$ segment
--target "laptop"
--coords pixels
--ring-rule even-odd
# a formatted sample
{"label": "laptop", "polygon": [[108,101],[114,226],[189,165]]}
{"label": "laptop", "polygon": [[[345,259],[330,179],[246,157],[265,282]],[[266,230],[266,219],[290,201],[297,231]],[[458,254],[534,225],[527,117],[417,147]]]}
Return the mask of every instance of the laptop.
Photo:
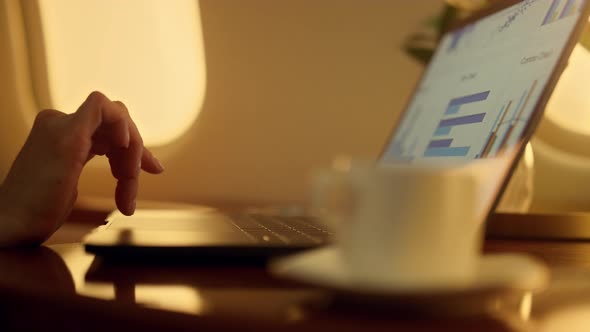
{"label": "laptop", "polygon": [[[381,163],[432,163],[467,162],[471,160],[493,158],[501,161],[493,171],[485,174],[493,188],[485,198],[484,218],[493,211],[524,148],[541,117],[545,106],[587,21],[590,8],[586,0],[525,0],[521,1],[502,1],[456,26],[444,34],[434,55],[413,93],[405,110],[396,122],[379,159]],[[117,257],[190,257],[194,259],[221,258],[262,258],[290,253],[327,244],[331,241],[333,235],[312,217],[249,212],[231,212],[196,207],[191,209],[165,210],[138,210],[134,216],[127,218],[115,212],[108,218],[106,224],[87,236],[84,241],[86,250],[97,255]]]}

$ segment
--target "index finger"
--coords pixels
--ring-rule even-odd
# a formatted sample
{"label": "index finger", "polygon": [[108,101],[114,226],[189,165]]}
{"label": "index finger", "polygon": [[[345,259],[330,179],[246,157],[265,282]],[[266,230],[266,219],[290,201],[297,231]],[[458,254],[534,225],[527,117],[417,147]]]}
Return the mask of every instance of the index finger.
{"label": "index finger", "polygon": [[135,203],[138,190],[138,182],[142,160],[142,156],[144,151],[143,140],[135,124],[128,114],[127,109],[123,103],[119,102],[114,102],[122,108],[127,116],[128,131],[130,136],[129,143],[127,148],[116,148],[107,153],[113,176],[118,179],[115,195],[115,200],[120,211],[127,215],[133,214],[135,209]]}
{"label": "index finger", "polygon": [[134,214],[138,185],[139,170],[143,148],[143,141],[124,104],[120,102],[114,102],[110,100],[100,92],[92,92],[74,115],[79,124],[79,128],[84,131],[83,136],[93,141],[96,135],[100,135],[97,144],[107,144],[105,149],[111,168],[112,175],[118,180],[115,195],[115,199],[118,209],[126,215]]}
{"label": "index finger", "polygon": [[129,147],[130,135],[128,122],[129,116],[126,108],[117,103],[111,101],[103,94],[95,91],[90,94],[74,115],[81,120],[86,135],[92,137],[100,127],[109,127],[111,140],[114,146],[121,147]]}

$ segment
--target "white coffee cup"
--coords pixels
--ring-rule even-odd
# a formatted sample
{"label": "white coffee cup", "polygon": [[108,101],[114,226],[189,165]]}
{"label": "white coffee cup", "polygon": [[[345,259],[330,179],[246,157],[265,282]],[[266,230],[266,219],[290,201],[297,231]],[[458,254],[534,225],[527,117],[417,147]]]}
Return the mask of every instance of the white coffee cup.
{"label": "white coffee cup", "polygon": [[364,162],[352,163],[348,170],[328,170],[317,172],[313,180],[312,205],[322,219],[337,232],[337,243],[348,274],[354,283],[413,288],[459,286],[471,282],[475,276],[481,241],[481,222],[475,219],[476,195],[476,183],[470,170],[460,166],[396,165],[380,165]]}

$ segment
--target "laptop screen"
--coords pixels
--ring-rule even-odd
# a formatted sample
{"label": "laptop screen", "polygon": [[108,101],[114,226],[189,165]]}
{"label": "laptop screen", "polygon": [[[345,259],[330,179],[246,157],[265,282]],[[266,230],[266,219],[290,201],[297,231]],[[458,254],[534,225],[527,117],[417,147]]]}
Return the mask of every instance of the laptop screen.
{"label": "laptop screen", "polygon": [[382,156],[382,161],[410,162],[421,161],[456,161],[495,157],[519,143],[542,95],[552,75],[584,9],[585,0],[525,0],[445,35],[408,106]]}

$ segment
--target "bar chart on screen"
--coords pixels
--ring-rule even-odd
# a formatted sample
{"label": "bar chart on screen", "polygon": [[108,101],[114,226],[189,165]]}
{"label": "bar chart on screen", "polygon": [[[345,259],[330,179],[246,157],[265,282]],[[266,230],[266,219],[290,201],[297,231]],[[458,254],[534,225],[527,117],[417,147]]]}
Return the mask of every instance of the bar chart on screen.
{"label": "bar chart on screen", "polygon": [[548,96],[547,84],[556,78],[556,69],[577,23],[583,24],[581,14],[586,11],[589,0],[521,0],[484,21],[479,21],[446,33],[407,108],[402,115],[392,137],[385,148],[382,159],[386,161],[449,163],[462,162],[475,159],[509,156],[529,134],[539,120]]}
{"label": "bar chart on screen", "polygon": [[448,104],[442,118],[439,122],[431,140],[428,144],[424,153],[424,157],[466,157],[472,150],[472,145],[467,145],[455,144],[457,140],[454,131],[466,131],[478,130],[478,125],[481,125],[488,113],[476,111],[481,108],[473,106],[486,101],[489,96],[491,91],[485,91],[453,98]]}
{"label": "bar chart on screen", "polygon": [[492,157],[501,153],[513,145],[519,140],[523,133],[530,116],[527,111],[531,109],[529,106],[534,106],[530,102],[533,95],[536,91],[538,84],[538,80],[535,80],[518,98],[507,100],[501,107],[490,132],[487,137],[481,151],[478,155],[478,158],[483,158]]}
{"label": "bar chart on screen", "polygon": [[572,16],[576,13],[583,9],[583,0],[553,0],[546,14],[541,26],[544,26],[555,22],[562,19]]}

